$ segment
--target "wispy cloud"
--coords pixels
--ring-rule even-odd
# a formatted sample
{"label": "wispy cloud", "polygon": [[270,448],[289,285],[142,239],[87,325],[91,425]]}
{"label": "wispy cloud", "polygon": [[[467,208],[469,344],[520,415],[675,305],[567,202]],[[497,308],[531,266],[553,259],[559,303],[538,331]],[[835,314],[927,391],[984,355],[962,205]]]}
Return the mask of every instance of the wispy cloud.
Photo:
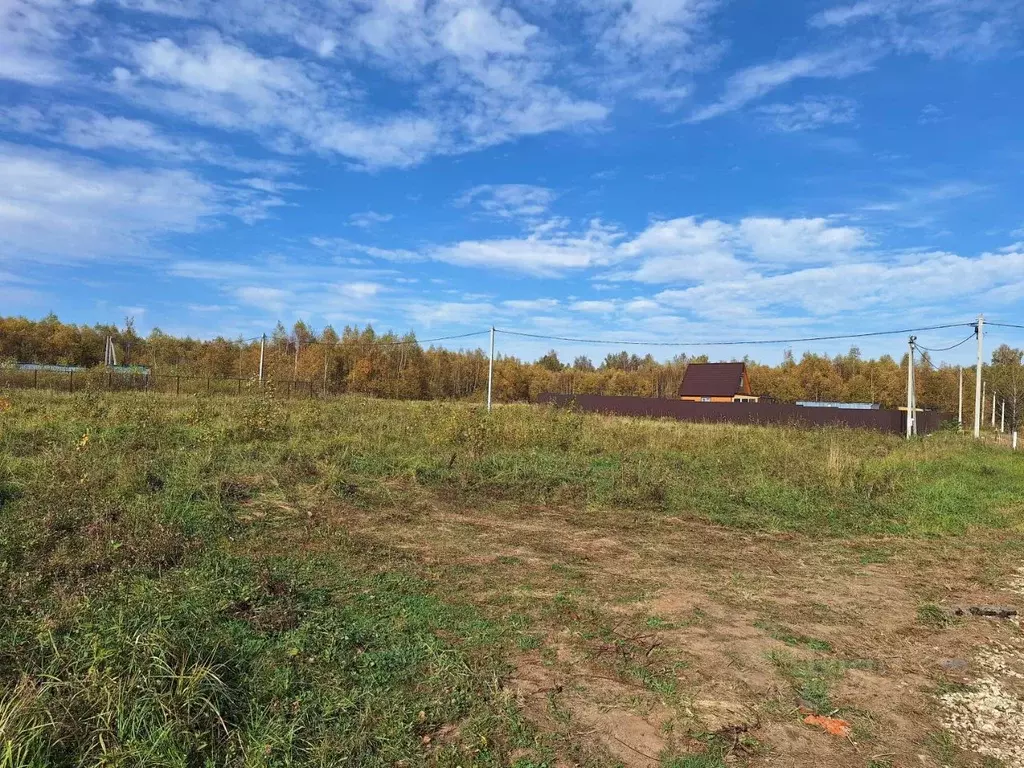
{"label": "wispy cloud", "polygon": [[690,122],[701,122],[735,110],[795,80],[804,78],[831,79],[844,78],[869,70],[879,56],[878,52],[863,48],[849,47],[837,50],[803,55],[747,68],[730,77],[726,83],[723,94],[718,101],[697,110],[689,117]]}
{"label": "wispy cloud", "polygon": [[0,164],[4,169],[5,182],[0,189],[0,242],[10,257],[46,258],[61,261],[76,261],[108,256],[143,258],[152,254],[157,240],[166,234],[195,232],[226,209],[223,192],[185,170],[157,170],[129,167],[112,167],[55,151],[33,150],[0,142]]}
{"label": "wispy cloud", "polygon": [[364,229],[368,229],[380,224],[389,222],[394,218],[393,214],[376,212],[371,210],[350,215],[348,221],[350,225]]}
{"label": "wispy cloud", "polygon": [[516,218],[535,219],[545,214],[556,197],[554,191],[545,187],[527,184],[486,184],[471,188],[456,198],[455,205],[462,208],[474,206],[484,213],[505,219]]}
{"label": "wispy cloud", "polygon": [[877,44],[887,46],[897,53],[918,53],[937,58],[955,56],[967,58],[987,58],[1011,49],[1015,44],[1024,19],[1019,2],[1015,0],[930,0],[924,3],[917,0],[860,0],[852,4],[837,6],[821,11],[810,19],[810,26],[820,28],[836,27],[856,32],[861,24]]}
{"label": "wispy cloud", "polygon": [[857,103],[852,99],[841,97],[820,97],[818,98],[807,98],[795,103],[780,103],[761,106],[756,110],[771,129],[786,133],[815,130],[830,125],[853,123],[857,113]]}
{"label": "wispy cloud", "polygon": [[[170,135],[150,121],[118,116],[109,116],[90,108],[55,105],[43,108],[26,105],[0,107],[0,126],[12,132],[28,134],[54,143],[85,150],[105,150],[109,152],[139,154],[176,164],[194,163],[221,167],[244,173],[257,173],[275,176],[290,173],[295,169],[286,161],[267,158],[255,159],[238,157],[230,148],[184,134]],[[294,189],[302,188],[297,185],[289,188]]]}

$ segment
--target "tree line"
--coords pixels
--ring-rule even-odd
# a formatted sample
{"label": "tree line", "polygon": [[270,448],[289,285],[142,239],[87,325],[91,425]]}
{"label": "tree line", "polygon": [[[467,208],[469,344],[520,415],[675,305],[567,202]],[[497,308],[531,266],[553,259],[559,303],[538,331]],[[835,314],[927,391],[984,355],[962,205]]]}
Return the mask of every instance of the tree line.
{"label": "tree line", "polygon": [[[339,333],[329,326],[318,332],[300,320],[289,330],[280,322],[266,340],[263,375],[271,380],[312,382],[316,389],[335,394],[349,392],[388,398],[425,399],[480,399],[486,391],[488,359],[482,348],[453,350],[419,344],[413,334],[378,333],[371,327],[346,327]],[[102,364],[106,338],[112,337],[118,352],[118,363],[148,367],[154,374],[250,378],[257,374],[260,340],[217,338],[206,340],[173,336],[155,328],[145,337],[137,333],[131,317],[121,326],[67,324],[52,314],[38,321],[20,317],[0,318],[0,362],[30,362],[90,367]],[[596,361],[583,355],[563,362],[554,349],[533,362],[502,354],[495,363],[494,396],[497,402],[532,401],[542,392],[675,398],[687,364],[708,361],[707,356],[679,355],[664,361],[623,351],[610,353]],[[906,404],[907,355],[866,360],[855,346],[846,353],[833,356],[804,352],[798,359],[788,350],[779,365],[767,365],[746,359],[754,393],[781,403],[802,400],[880,403],[885,408]],[[1008,423],[1017,424],[1019,393],[1024,395],[1023,351],[1003,345],[994,350],[983,374],[989,392],[1006,401]],[[959,367],[934,362],[924,352],[916,368],[919,405],[955,414],[958,407]],[[973,413],[974,369],[964,374],[965,420]]]}

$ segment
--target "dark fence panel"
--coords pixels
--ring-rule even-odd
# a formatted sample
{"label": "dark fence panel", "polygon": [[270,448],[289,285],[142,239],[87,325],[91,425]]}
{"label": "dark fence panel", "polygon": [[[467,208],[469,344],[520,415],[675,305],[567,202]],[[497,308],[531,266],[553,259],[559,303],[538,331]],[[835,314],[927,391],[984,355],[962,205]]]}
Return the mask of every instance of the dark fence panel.
{"label": "dark fence panel", "polygon": [[[759,425],[836,426],[873,429],[893,433],[905,432],[905,413],[897,410],[848,410],[833,408],[819,408],[773,403],[701,403],[666,399],[594,395],[569,395],[545,393],[538,396],[538,402],[564,406],[571,405],[583,411],[632,416],[673,418],[688,422],[729,423]],[[918,434],[926,434],[938,430],[943,420],[942,415],[934,412],[924,412],[919,415]]]}

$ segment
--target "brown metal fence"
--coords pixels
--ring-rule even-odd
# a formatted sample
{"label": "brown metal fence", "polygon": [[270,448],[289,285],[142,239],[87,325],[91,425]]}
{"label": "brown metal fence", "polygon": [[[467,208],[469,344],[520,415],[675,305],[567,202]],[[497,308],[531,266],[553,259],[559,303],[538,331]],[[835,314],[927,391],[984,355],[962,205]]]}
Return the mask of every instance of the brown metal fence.
{"label": "brown metal fence", "polygon": [[[88,390],[95,391],[147,391],[181,395],[203,394],[240,395],[247,391],[254,383],[252,379],[228,377],[213,377],[186,375],[118,372],[100,368],[58,371],[46,370],[27,370],[0,368],[0,388],[43,389],[71,392]],[[303,380],[273,382],[276,391],[283,397],[312,397],[319,394],[327,394],[318,382]]]}
{"label": "brown metal fence", "polygon": [[[904,433],[906,428],[905,412],[897,410],[862,410],[810,407],[773,403],[702,403],[667,399],[592,395],[569,395],[545,393],[538,396],[538,402],[564,407],[569,405],[583,411],[632,416],[671,418],[689,422],[728,423],[760,425],[831,426],[872,429],[894,433]],[[918,433],[924,435],[938,430],[946,417],[937,412],[927,411],[918,414]]]}

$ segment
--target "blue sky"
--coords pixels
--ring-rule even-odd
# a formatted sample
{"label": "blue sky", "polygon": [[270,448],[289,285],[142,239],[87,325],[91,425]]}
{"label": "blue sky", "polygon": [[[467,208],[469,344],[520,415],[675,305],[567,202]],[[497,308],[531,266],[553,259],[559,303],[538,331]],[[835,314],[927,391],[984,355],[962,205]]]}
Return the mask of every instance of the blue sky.
{"label": "blue sky", "polygon": [[[1024,3],[1020,0],[872,0],[765,3],[706,0],[308,0],[0,0],[0,300],[4,312],[38,317],[52,310],[69,322],[119,322],[130,313],[140,328],[203,336],[251,336],[301,317],[315,326],[367,323],[430,337],[496,326],[559,335],[648,340],[735,339],[859,332],[972,319],[979,312],[1008,323],[1024,321]],[[553,345],[569,356],[583,348],[504,338],[504,351],[533,357]],[[902,353],[903,339],[860,343],[867,354]],[[921,339],[932,346],[964,336],[957,328]],[[772,362],[782,349],[731,348]],[[1024,342],[1005,328],[993,341]],[[846,343],[807,347],[833,353]],[[970,344],[949,356],[970,360]]]}

